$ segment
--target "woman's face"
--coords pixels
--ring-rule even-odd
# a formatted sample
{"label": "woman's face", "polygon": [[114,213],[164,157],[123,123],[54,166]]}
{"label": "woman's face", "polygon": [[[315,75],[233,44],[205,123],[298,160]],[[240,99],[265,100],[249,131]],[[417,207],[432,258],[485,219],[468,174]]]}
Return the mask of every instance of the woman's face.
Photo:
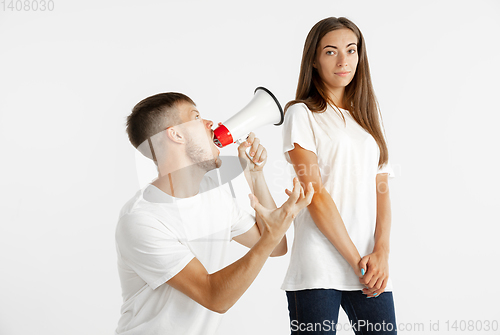
{"label": "woman's face", "polygon": [[312,66],[317,69],[321,79],[329,90],[334,93],[341,89],[343,90],[351,81],[355,74],[358,62],[357,37],[350,29],[344,28],[329,32],[322,38],[316,51],[316,58]]}

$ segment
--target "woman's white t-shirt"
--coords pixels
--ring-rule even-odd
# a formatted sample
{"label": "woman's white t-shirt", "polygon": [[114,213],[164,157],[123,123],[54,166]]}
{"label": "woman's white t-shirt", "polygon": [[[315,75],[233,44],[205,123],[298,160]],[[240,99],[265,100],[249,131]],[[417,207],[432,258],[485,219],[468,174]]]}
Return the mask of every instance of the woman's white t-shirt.
{"label": "woman's white t-shirt", "polygon": [[[338,209],[350,237],[362,257],[373,252],[377,212],[376,187],[376,174],[387,173],[393,178],[393,173],[389,163],[378,169],[379,149],[375,139],[357,123],[346,109],[335,110],[330,106],[322,113],[312,113],[303,102],[290,107],[285,114],[283,133],[283,150],[287,161],[291,163],[288,152],[293,149],[295,143],[317,155],[320,172],[323,185],[332,197]],[[363,286],[348,263],[317,227],[306,207],[297,216],[294,221],[295,234],[289,267],[281,289],[290,291],[317,288],[330,288],[340,290],[361,290]],[[385,291],[393,290],[390,277]]]}

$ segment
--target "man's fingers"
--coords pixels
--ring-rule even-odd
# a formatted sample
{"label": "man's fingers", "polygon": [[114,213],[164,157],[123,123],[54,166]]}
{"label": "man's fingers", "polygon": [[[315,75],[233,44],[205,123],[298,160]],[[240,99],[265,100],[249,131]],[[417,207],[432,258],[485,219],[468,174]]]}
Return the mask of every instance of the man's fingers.
{"label": "man's fingers", "polygon": [[250,149],[249,153],[253,160],[253,157],[255,157],[258,151],[260,142],[260,139],[256,138],[254,138],[253,142],[249,142],[253,144],[252,145]]}
{"label": "man's fingers", "polygon": [[252,132],[251,131],[248,135],[248,136],[246,140],[249,144],[252,144],[253,143],[255,138],[255,134]]}
{"label": "man's fingers", "polygon": [[[302,186],[301,185],[300,192],[300,197],[299,195],[300,200],[305,199],[311,198],[307,201],[310,202],[310,199],[311,201],[314,194],[314,188],[312,182],[307,183],[306,192],[304,195],[304,190]],[[290,196],[292,193],[293,192],[285,188],[285,193]]]}
{"label": "man's fingers", "polygon": [[247,142],[243,141],[245,142],[243,142],[239,145],[237,149],[240,155],[244,154],[245,149],[246,151],[247,146]]}
{"label": "man's fingers", "polygon": [[310,181],[308,185],[307,184],[306,195],[306,200],[308,206],[311,202],[315,192],[312,181],[311,183]]}
{"label": "man's fingers", "polygon": [[296,213],[298,212],[311,203],[314,193],[314,189],[310,181],[307,186],[307,191],[304,195],[304,190],[301,185],[301,184],[296,176],[293,180],[294,187],[292,191],[286,189],[285,192],[290,198],[282,205],[288,207],[292,212]]}
{"label": "man's fingers", "polygon": [[264,159],[262,159],[262,155],[265,149],[264,148],[262,145],[259,145],[255,152],[254,150],[254,156],[253,154],[252,160],[255,162],[260,162]]}
{"label": "man's fingers", "polygon": [[251,194],[249,194],[249,196],[251,203],[251,207],[262,217],[267,214],[266,211],[265,207],[262,206],[255,195]]}
{"label": "man's fingers", "polygon": [[262,152],[260,156],[259,162],[262,162],[266,160],[267,158],[267,150],[263,147],[261,148],[263,148]]}
{"label": "man's fingers", "polygon": [[304,191],[305,190],[301,189],[301,196],[297,204],[300,208],[301,209],[308,206],[311,202],[314,195],[314,187],[312,186],[312,182],[309,182],[306,187],[306,192],[304,195]]}
{"label": "man's fingers", "polygon": [[249,196],[248,194],[251,203],[251,207],[255,209],[256,206],[259,202],[257,198],[257,197],[250,193]]}
{"label": "man's fingers", "polygon": [[300,183],[297,177],[296,176],[293,180],[293,188],[289,199],[290,203],[291,204],[295,204],[297,201],[300,195],[300,191],[301,187]]}
{"label": "man's fingers", "polygon": [[292,191],[291,192],[287,190],[285,191],[289,197],[285,203],[283,204],[281,208],[287,212],[296,212],[296,210],[295,206],[300,195],[300,187],[301,189],[300,183],[296,177],[293,180],[293,184],[294,186]]}

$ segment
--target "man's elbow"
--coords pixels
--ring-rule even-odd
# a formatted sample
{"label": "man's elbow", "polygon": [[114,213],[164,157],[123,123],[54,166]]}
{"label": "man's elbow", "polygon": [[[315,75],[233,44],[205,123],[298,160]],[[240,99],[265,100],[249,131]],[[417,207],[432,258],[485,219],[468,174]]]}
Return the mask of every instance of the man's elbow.
{"label": "man's elbow", "polygon": [[207,294],[204,295],[204,299],[200,303],[201,305],[210,310],[216,313],[220,314],[224,314],[234,305],[235,301],[233,303],[230,299],[224,298],[220,291],[220,284],[212,284],[211,288],[206,291]]}

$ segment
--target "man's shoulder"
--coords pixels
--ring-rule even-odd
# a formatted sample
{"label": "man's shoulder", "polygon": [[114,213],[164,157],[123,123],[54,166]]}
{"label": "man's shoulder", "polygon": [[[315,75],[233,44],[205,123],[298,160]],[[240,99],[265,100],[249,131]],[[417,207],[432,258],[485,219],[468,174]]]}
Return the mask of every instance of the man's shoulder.
{"label": "man's shoulder", "polygon": [[151,209],[133,206],[129,209],[125,209],[117,222],[115,230],[115,239],[119,247],[128,248],[138,241],[144,241],[150,239],[166,238],[171,239],[178,239],[177,232],[167,218],[154,210],[154,208]]}
{"label": "man's shoulder", "polygon": [[119,218],[120,219],[125,215],[129,214],[133,209],[135,206],[135,205],[140,198],[141,196],[142,190],[138,190],[134,195],[134,196],[129,199],[122,207],[120,211],[118,219]]}
{"label": "man's shoulder", "polygon": [[123,206],[120,211],[117,225],[117,229],[122,229],[127,227],[134,223],[153,224],[158,223],[157,215],[155,215],[156,209],[154,204],[144,200],[143,195],[146,187],[137,191],[134,196],[127,201]]}
{"label": "man's shoulder", "polygon": [[148,212],[144,210],[150,203],[144,200],[144,192],[148,187],[144,187],[136,192],[133,197],[130,198],[122,207],[120,211],[118,219],[121,219],[128,216],[133,215],[139,214],[140,215]]}

